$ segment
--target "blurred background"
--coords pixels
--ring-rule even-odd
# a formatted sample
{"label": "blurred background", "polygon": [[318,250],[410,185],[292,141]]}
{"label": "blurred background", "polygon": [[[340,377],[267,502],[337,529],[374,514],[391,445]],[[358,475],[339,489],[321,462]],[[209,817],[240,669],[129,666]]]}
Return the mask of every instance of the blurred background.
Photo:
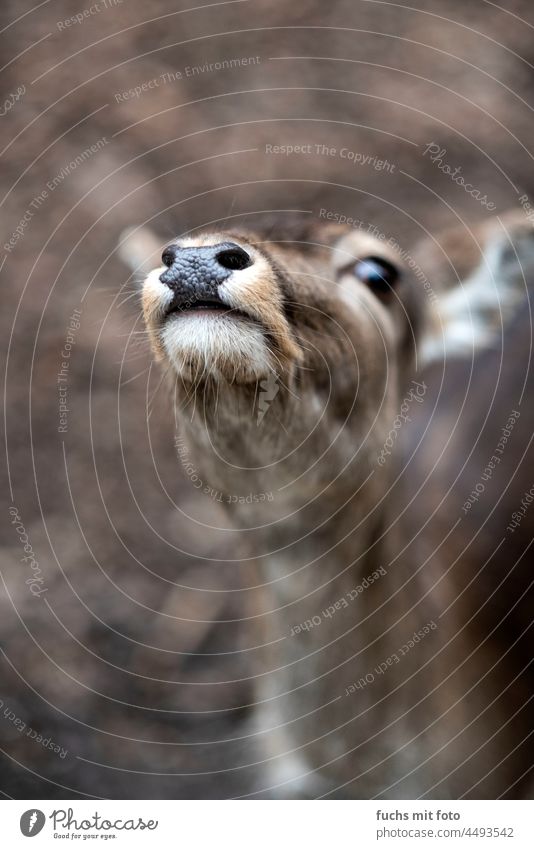
{"label": "blurred background", "polygon": [[[424,150],[432,143],[445,150],[442,160],[462,173],[498,213],[519,204],[518,196],[534,193],[531,146],[534,79],[534,10],[528,0],[508,0],[505,10],[485,0],[420,0],[416,6],[370,0],[233,0],[192,4],[179,0],[80,2],[4,0],[1,12],[2,280],[1,341],[5,364],[5,429],[7,466],[1,534],[0,705],[1,790],[7,797],[225,798],[253,793],[258,784],[254,738],[249,725],[253,674],[262,661],[246,614],[256,581],[247,555],[216,500],[192,488],[175,453],[173,416],[143,334],[133,279],[117,256],[122,229],[147,223],[165,240],[190,229],[246,213],[292,209],[317,217],[323,209],[373,224],[407,248],[456,224],[468,228],[488,217],[488,208],[445,174]],[[310,145],[308,152],[287,155],[275,146]]]}

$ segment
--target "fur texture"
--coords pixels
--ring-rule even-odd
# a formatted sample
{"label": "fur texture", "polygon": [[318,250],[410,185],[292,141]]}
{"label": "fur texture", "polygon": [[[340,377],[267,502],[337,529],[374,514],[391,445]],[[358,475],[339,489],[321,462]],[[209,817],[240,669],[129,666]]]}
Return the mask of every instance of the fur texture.
{"label": "fur texture", "polygon": [[[396,256],[381,241],[337,228],[312,227],[297,240],[272,240],[272,232],[227,231],[191,237],[187,245],[234,241],[253,254],[255,262],[223,283],[221,298],[250,317],[164,313],[169,297],[153,271],[144,287],[144,315],[154,352],[169,368],[178,426],[205,478],[223,492],[240,494],[272,490],[275,498],[268,504],[237,497],[231,513],[258,559],[259,577],[265,588],[265,609],[258,614],[265,628],[266,668],[257,677],[257,723],[265,748],[265,793],[282,796],[427,796],[496,795],[512,780],[516,764],[510,763],[507,777],[492,780],[490,766],[512,747],[514,731],[487,739],[487,729],[505,722],[496,708],[485,726],[477,718],[487,710],[486,690],[476,690],[466,699],[475,669],[485,669],[490,692],[503,688],[488,645],[477,648],[476,665],[465,662],[473,655],[473,635],[453,617],[443,617],[457,590],[447,579],[440,525],[410,530],[415,496],[405,517],[401,444],[397,456],[381,463],[396,417],[421,402],[427,389],[421,364],[416,372],[418,341],[434,327],[424,289],[397,263],[398,281],[386,295],[358,276],[361,259],[396,263]],[[479,269],[464,285],[464,298],[476,308],[470,348],[489,339],[498,314],[509,316],[509,298],[517,300],[517,264],[505,265],[503,245],[493,239]],[[460,319],[461,286],[444,290],[440,304],[445,356]],[[257,416],[262,378],[274,374],[279,390]],[[413,462],[411,484],[416,489],[429,470]],[[487,295],[487,259],[497,294]],[[364,593],[354,590],[374,574]]]}

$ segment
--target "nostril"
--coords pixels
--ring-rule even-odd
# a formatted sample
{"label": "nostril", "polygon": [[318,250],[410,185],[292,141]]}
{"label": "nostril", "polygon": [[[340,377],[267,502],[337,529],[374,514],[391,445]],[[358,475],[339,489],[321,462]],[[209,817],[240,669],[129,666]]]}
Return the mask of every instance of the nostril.
{"label": "nostril", "polygon": [[216,255],[216,259],[221,266],[229,270],[242,270],[248,267],[253,263],[252,259],[248,253],[238,245],[235,245],[219,251]]}
{"label": "nostril", "polygon": [[174,245],[166,247],[162,255],[162,260],[163,264],[167,267],[171,267],[176,260],[179,248]]}

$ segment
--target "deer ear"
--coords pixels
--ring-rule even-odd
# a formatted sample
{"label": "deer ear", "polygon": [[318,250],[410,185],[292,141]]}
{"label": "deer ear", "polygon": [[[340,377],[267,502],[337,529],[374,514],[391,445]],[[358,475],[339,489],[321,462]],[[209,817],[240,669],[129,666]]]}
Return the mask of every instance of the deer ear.
{"label": "deer ear", "polygon": [[160,238],[150,228],[141,226],[129,228],[123,231],[119,237],[118,252],[120,258],[131,271],[147,273],[161,264],[161,253],[168,240]]}
{"label": "deer ear", "polygon": [[[454,230],[450,235],[452,247],[449,252],[440,246],[442,254],[455,270],[463,266],[471,270],[460,282],[437,291],[429,290],[431,307],[426,332],[420,344],[420,356],[425,364],[440,362],[452,357],[469,359],[487,349],[499,349],[502,344],[502,333],[507,331],[521,307],[528,308],[528,282],[534,273],[534,239],[532,226],[521,212],[513,210],[491,220],[468,237],[458,230],[454,241]],[[479,265],[474,265],[470,251],[473,239],[477,244]],[[424,242],[420,248],[422,253],[429,250]],[[438,274],[445,275],[438,263]],[[479,240],[483,245],[481,258]],[[430,253],[431,264],[434,256]]]}

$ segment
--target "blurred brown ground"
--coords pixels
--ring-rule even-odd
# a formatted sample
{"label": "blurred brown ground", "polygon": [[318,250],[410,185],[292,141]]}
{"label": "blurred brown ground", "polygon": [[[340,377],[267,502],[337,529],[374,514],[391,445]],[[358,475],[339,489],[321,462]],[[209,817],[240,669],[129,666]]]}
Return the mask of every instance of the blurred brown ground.
{"label": "blurred brown ground", "polygon": [[[507,2],[506,12],[482,0],[419,3],[420,11],[382,2],[249,0],[195,8],[184,2],[124,0],[64,29],[57,24],[87,7],[60,1],[33,6],[8,0],[2,4],[2,100],[23,84],[27,92],[2,119],[2,231],[6,242],[28,208],[35,212],[2,268],[2,348],[8,359],[6,391],[7,453],[13,498],[43,572],[48,593],[35,599],[25,583],[28,571],[9,513],[9,481],[1,531],[2,574],[7,588],[0,619],[1,699],[24,722],[69,751],[63,759],[24,735],[0,710],[1,789],[7,796],[33,798],[92,795],[107,797],[227,797],[251,792],[257,777],[248,723],[257,636],[240,622],[255,581],[249,561],[238,562],[242,545],[214,500],[196,493],[184,476],[173,450],[173,418],[142,337],[135,298],[121,304],[132,288],[115,251],[121,229],[149,221],[163,237],[238,213],[270,209],[332,210],[373,223],[406,247],[461,220],[467,227],[489,214],[421,154],[432,140],[446,148],[449,160],[502,211],[517,203],[517,190],[534,194],[531,154],[534,10],[528,0]],[[393,172],[354,164],[336,155],[277,156],[265,154],[265,144],[319,144],[361,152],[395,164]],[[69,317],[75,308],[82,310],[68,376],[68,432],[59,434],[57,378]],[[37,209],[34,200],[60,171],[102,137],[107,142],[62,180]],[[227,59],[260,56],[260,63],[185,76],[185,68]],[[114,95],[178,70],[184,75],[123,102]]]}

